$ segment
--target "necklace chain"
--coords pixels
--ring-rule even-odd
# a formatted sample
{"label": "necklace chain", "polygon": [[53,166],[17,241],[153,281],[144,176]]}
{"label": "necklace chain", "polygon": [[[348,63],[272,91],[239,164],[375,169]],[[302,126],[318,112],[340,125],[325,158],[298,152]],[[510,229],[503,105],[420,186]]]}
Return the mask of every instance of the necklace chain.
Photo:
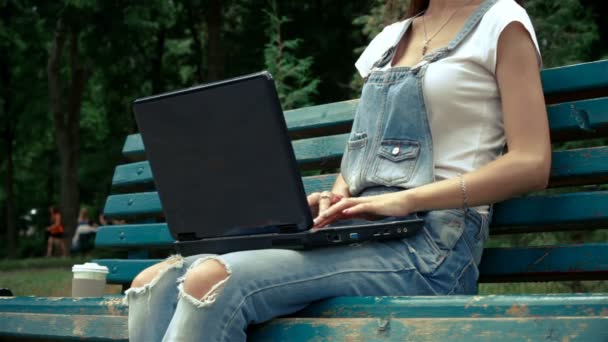
{"label": "necklace chain", "polygon": [[469,0],[464,4],[460,7],[455,10],[450,16],[440,27],[430,38],[428,38],[426,25],[425,20],[426,12],[422,17],[424,32],[425,37],[424,42],[422,49],[422,56],[425,56],[429,46],[430,41],[435,38],[436,35],[443,30],[443,29],[453,18],[460,10],[470,4],[473,0]]}

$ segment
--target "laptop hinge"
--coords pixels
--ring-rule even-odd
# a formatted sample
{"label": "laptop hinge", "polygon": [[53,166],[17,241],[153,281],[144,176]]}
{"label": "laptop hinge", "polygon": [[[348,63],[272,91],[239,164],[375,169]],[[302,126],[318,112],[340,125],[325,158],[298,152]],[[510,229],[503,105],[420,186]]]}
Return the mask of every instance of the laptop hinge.
{"label": "laptop hinge", "polygon": [[191,241],[198,240],[195,233],[179,233],[178,236],[178,240],[181,241]]}
{"label": "laptop hinge", "polygon": [[287,224],[283,225],[278,225],[280,235],[281,234],[297,233],[299,231],[298,228],[299,227],[295,224]]}

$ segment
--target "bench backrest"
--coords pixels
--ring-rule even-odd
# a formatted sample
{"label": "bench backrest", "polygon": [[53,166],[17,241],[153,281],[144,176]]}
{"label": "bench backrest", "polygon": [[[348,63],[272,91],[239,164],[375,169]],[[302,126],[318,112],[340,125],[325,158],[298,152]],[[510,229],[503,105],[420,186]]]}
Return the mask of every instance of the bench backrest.
{"label": "bench backrest", "polygon": [[[490,233],[494,235],[572,230],[586,230],[608,227],[608,192],[596,187],[608,181],[608,146],[604,146],[607,140],[601,140],[592,147],[554,150],[549,191],[509,200],[496,205]],[[129,163],[117,167],[113,179],[115,194],[108,197],[104,212],[107,217],[126,219],[131,224],[101,227],[97,233],[96,246],[121,248],[129,251],[129,259],[107,259],[96,261],[110,268],[109,282],[128,283],[142,269],[158,261],[153,256],[167,255],[174,241],[162,219],[162,208],[157,194],[154,190],[152,174],[145,158],[144,148],[140,135],[130,135],[125,141],[123,152]],[[541,73],[550,123],[552,142],[561,142],[608,137],[608,61],[588,63],[545,70]],[[532,247],[486,248],[482,261],[480,282],[592,279],[608,279],[608,243],[582,244]],[[334,170],[338,167],[353,119],[358,99],[286,111],[285,116],[297,159],[302,170]],[[323,174],[304,177],[303,181],[307,193],[331,188],[336,174]],[[567,188],[584,185],[588,187]]]}

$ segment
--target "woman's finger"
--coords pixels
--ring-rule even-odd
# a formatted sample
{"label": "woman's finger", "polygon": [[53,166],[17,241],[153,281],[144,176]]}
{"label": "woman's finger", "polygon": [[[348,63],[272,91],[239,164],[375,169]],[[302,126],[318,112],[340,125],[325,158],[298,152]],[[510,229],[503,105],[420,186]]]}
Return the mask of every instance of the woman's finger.
{"label": "woman's finger", "polygon": [[357,203],[361,203],[359,199],[350,198],[348,199],[344,199],[339,201],[324,211],[320,211],[319,214],[319,218],[322,219],[329,217],[331,217],[342,213],[342,211],[357,204]]}
{"label": "woman's finger", "polygon": [[341,215],[334,215],[334,216],[323,218],[316,218],[314,222],[315,222],[314,226],[312,227],[315,229],[322,228],[330,224],[343,218],[343,216]]}
{"label": "woman's finger", "polygon": [[332,196],[331,203],[332,205],[338,202],[343,199],[343,196],[342,195],[334,194],[332,192]]}
{"label": "woman's finger", "polygon": [[366,214],[375,214],[374,209],[372,202],[367,202],[365,203],[360,203],[346,209],[342,210],[343,215],[348,216],[356,216]]}
{"label": "woman's finger", "polygon": [[314,192],[307,196],[308,205],[311,206],[317,205],[319,200],[320,194],[319,192]]}
{"label": "woman's finger", "polygon": [[332,202],[333,195],[330,191],[325,191],[320,194],[319,199],[319,213],[320,213],[326,210],[331,206]]}

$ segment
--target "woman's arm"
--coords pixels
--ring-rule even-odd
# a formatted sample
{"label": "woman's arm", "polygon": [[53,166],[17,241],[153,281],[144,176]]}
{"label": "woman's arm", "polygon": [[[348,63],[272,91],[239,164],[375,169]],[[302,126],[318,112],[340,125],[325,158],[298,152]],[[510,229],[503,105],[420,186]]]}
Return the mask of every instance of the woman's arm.
{"label": "woman's arm", "polygon": [[[466,186],[467,201],[469,206],[474,206],[497,202],[528,192],[545,188],[548,182],[551,160],[551,149],[548,123],[539,72],[536,51],[528,33],[520,23],[511,23],[502,33],[498,43],[496,76],[501,96],[506,138],[509,149],[506,154],[472,172],[462,175]],[[336,214],[355,216],[366,213],[390,216],[401,216],[417,211],[463,207],[463,195],[459,178],[455,178],[428,184],[420,187],[391,194],[344,200],[340,201],[321,214],[319,219],[315,221],[316,226],[323,226],[333,221]]]}
{"label": "woman's arm", "polygon": [[343,177],[341,173],[339,173],[335,181],[331,192],[338,195],[344,197],[342,198],[346,198],[350,197],[349,187],[348,186]]}
{"label": "woman's arm", "polygon": [[[477,170],[463,176],[465,181],[469,205],[473,206],[497,202],[524,193],[545,188],[548,182],[551,160],[551,149],[547,116],[540,79],[536,51],[528,33],[520,23],[512,23],[502,32],[498,44],[496,76],[501,96],[505,131],[509,152]],[[460,207],[462,203],[462,192],[459,179],[452,179],[414,189],[413,194],[416,211],[421,210]]]}

